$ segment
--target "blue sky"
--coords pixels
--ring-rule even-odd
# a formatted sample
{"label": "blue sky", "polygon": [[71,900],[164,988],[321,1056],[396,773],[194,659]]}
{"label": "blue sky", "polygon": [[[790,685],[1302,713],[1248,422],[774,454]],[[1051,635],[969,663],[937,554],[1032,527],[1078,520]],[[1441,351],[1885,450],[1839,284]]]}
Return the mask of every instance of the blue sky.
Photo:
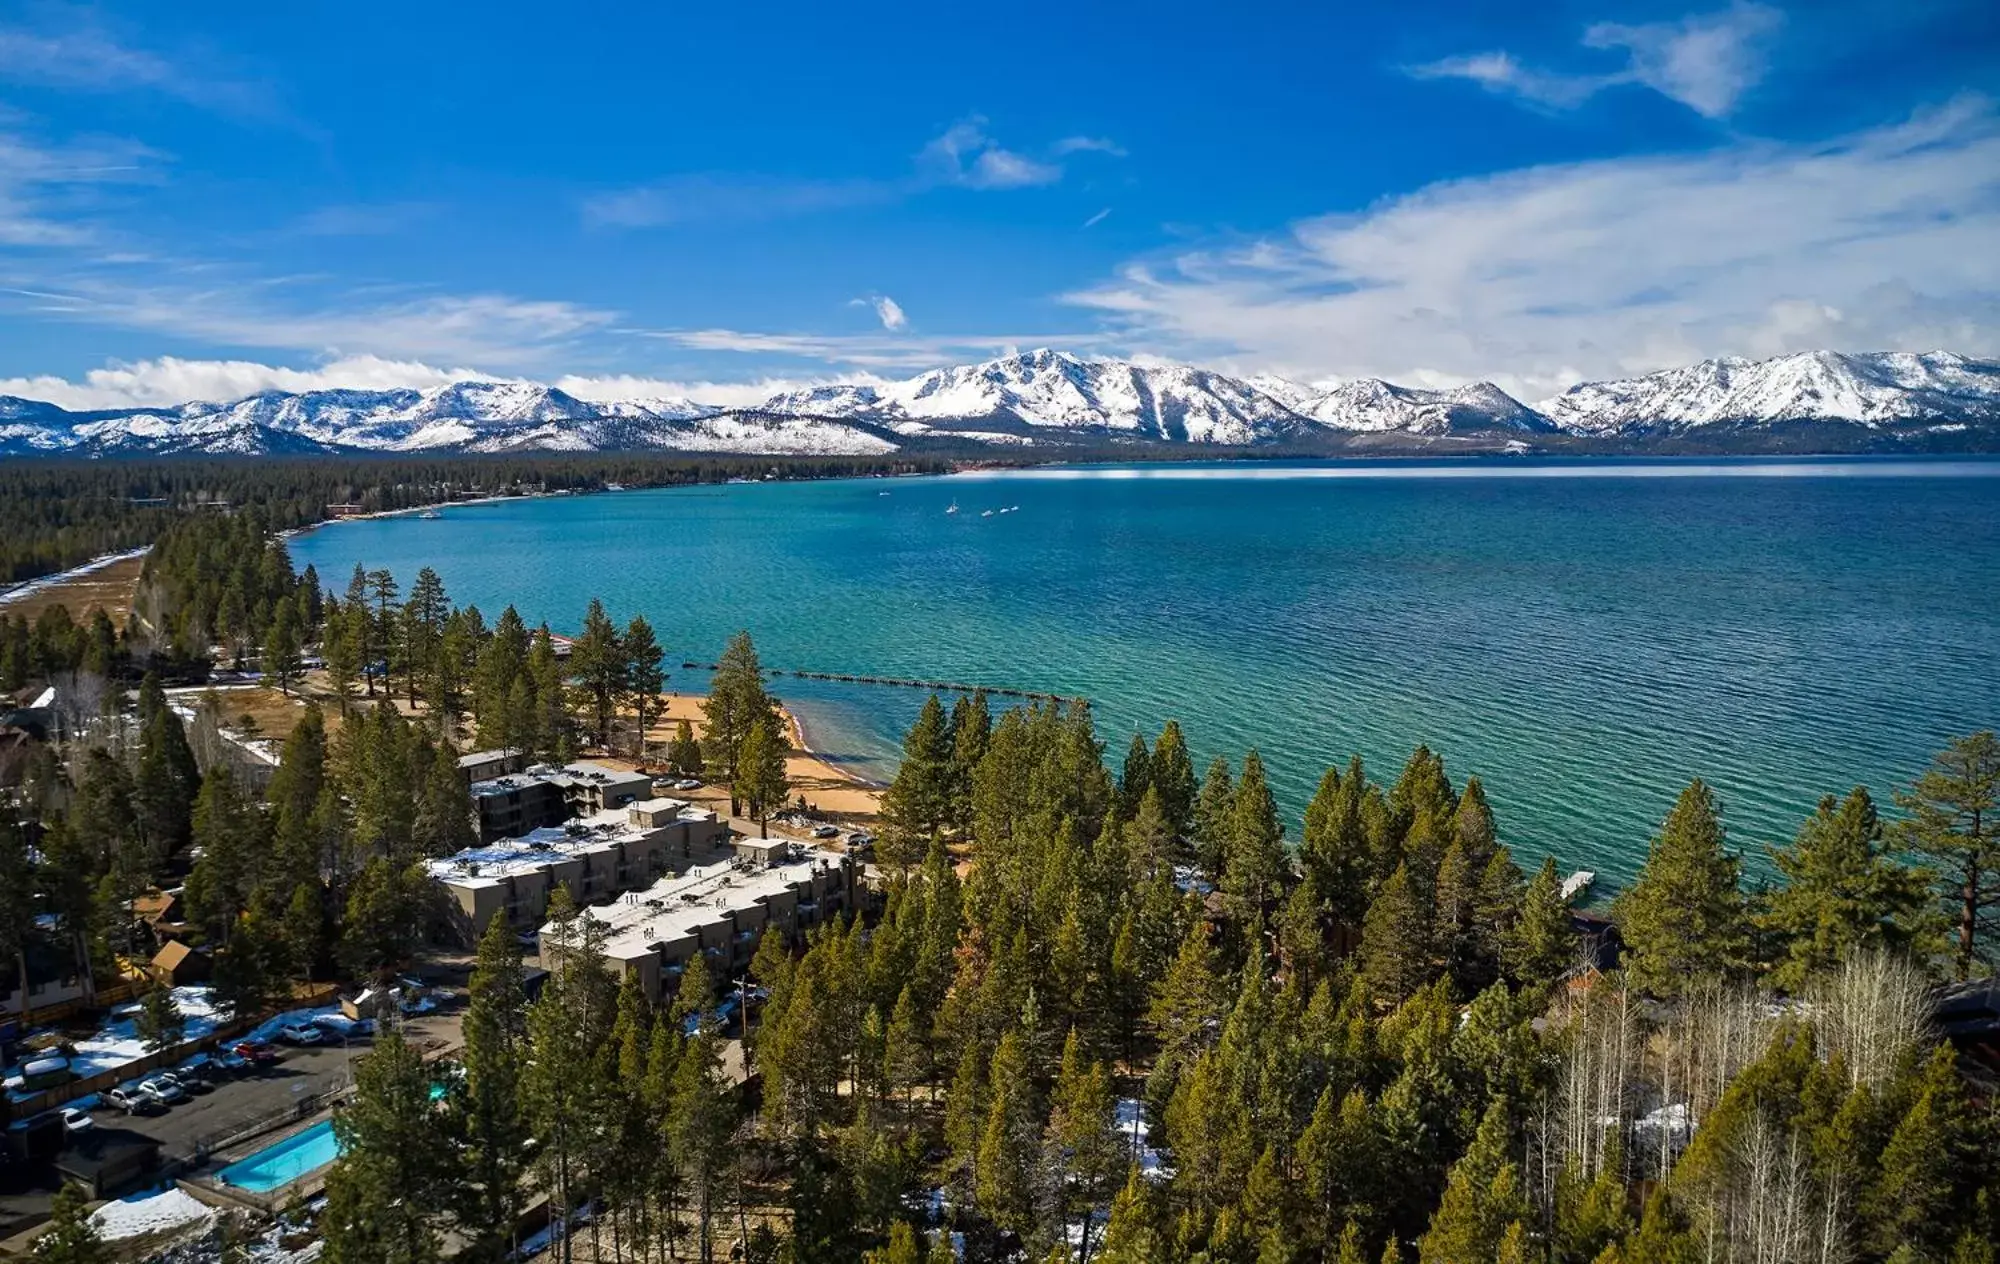
{"label": "blue sky", "polygon": [[584,394],[653,393],[746,403],[780,383],[889,377],[1041,344],[1319,380],[1370,374],[1422,385],[1489,377],[1531,400],[1583,377],[1620,376],[1716,354],[1764,355],[1811,347],[2000,350],[2000,5],[1934,0],[1702,5],[1591,3],[964,6],[583,4],[74,6],[0,2],[0,390],[84,407],[229,397],[268,387],[424,385],[469,372],[555,381]]}

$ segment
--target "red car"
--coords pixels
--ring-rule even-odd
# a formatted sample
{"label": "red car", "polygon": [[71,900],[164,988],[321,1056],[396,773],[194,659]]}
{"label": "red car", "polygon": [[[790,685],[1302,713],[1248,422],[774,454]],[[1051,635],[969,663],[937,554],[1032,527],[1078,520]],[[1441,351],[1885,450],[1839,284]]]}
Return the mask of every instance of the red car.
{"label": "red car", "polygon": [[279,1060],[279,1054],[269,1046],[260,1042],[246,1040],[238,1043],[232,1047],[231,1052],[254,1065],[269,1065]]}

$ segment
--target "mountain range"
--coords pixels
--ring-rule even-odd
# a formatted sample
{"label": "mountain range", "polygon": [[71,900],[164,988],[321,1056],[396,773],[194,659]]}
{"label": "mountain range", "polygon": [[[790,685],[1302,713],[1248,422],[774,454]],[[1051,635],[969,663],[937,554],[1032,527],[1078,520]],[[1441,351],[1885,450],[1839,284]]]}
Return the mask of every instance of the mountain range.
{"label": "mountain range", "polygon": [[1361,378],[1323,389],[1273,377],[1241,379],[1193,367],[1086,358],[1044,349],[924,373],[900,383],[818,385],[775,395],[754,408],[721,408],[681,398],[583,399],[532,381],[465,381],[424,389],[266,392],[231,401],[85,411],[0,395],[0,455],[230,454],[665,450],[779,455],[860,454],[949,449],[1248,448],[1296,452],[1540,450],[1619,451],[2000,451],[2000,362],[1949,354],[1804,352],[1758,361],[1725,357],[1623,380],[1583,383],[1529,406],[1487,381],[1438,391]]}

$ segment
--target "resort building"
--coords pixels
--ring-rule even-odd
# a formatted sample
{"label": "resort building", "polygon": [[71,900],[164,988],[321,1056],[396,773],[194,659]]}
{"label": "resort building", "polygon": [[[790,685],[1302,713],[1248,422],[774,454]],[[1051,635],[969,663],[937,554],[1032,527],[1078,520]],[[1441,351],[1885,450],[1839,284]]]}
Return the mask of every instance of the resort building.
{"label": "resort building", "polygon": [[[705,957],[711,979],[719,985],[746,969],[767,927],[791,938],[856,905],[859,870],[851,856],[798,842],[739,839],[731,857],[662,879],[645,890],[626,894],[610,904],[581,911],[601,928],[603,954],[620,979],[635,973],[647,998],[657,1001],[673,994],[696,952]],[[543,965],[550,968],[567,947],[560,928],[551,922],[540,929],[539,946]]]}
{"label": "resort building", "polygon": [[491,749],[467,753],[458,757],[457,764],[461,777],[470,785],[521,771],[526,765],[526,758],[521,752],[501,749]]}
{"label": "resort building", "polygon": [[699,862],[727,858],[727,826],[712,812],[675,799],[648,798],[557,824],[536,827],[515,838],[486,843],[428,863],[430,875],[446,895],[446,912],[453,937],[468,945],[476,941],[497,911],[512,925],[524,929],[541,924],[556,886],[565,886],[578,904],[600,901],[644,887],[669,874],[683,872]]}
{"label": "resort building", "polygon": [[536,829],[560,824],[573,816],[586,816],[631,805],[649,798],[653,792],[651,776],[582,761],[561,765],[538,765],[519,772],[473,781],[468,788],[477,813],[481,841],[521,837]]}

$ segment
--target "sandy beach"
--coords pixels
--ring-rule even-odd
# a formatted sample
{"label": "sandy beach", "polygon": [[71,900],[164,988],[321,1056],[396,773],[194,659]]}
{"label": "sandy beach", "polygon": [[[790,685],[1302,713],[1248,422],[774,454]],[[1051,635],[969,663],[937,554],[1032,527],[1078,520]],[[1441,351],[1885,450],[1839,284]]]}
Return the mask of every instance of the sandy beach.
{"label": "sandy beach", "polygon": [[[784,711],[793,747],[785,762],[794,797],[803,796],[808,804],[821,811],[855,821],[874,821],[879,814],[882,789],[816,754],[806,743],[804,731],[795,714]],[[706,695],[687,693],[668,693],[661,696],[667,710],[649,732],[656,762],[664,756],[666,744],[675,736],[680,719],[688,720],[697,738],[704,734],[702,707]],[[702,791],[690,792],[689,797],[706,803],[721,800],[726,806],[727,792],[720,787],[705,787]]]}

